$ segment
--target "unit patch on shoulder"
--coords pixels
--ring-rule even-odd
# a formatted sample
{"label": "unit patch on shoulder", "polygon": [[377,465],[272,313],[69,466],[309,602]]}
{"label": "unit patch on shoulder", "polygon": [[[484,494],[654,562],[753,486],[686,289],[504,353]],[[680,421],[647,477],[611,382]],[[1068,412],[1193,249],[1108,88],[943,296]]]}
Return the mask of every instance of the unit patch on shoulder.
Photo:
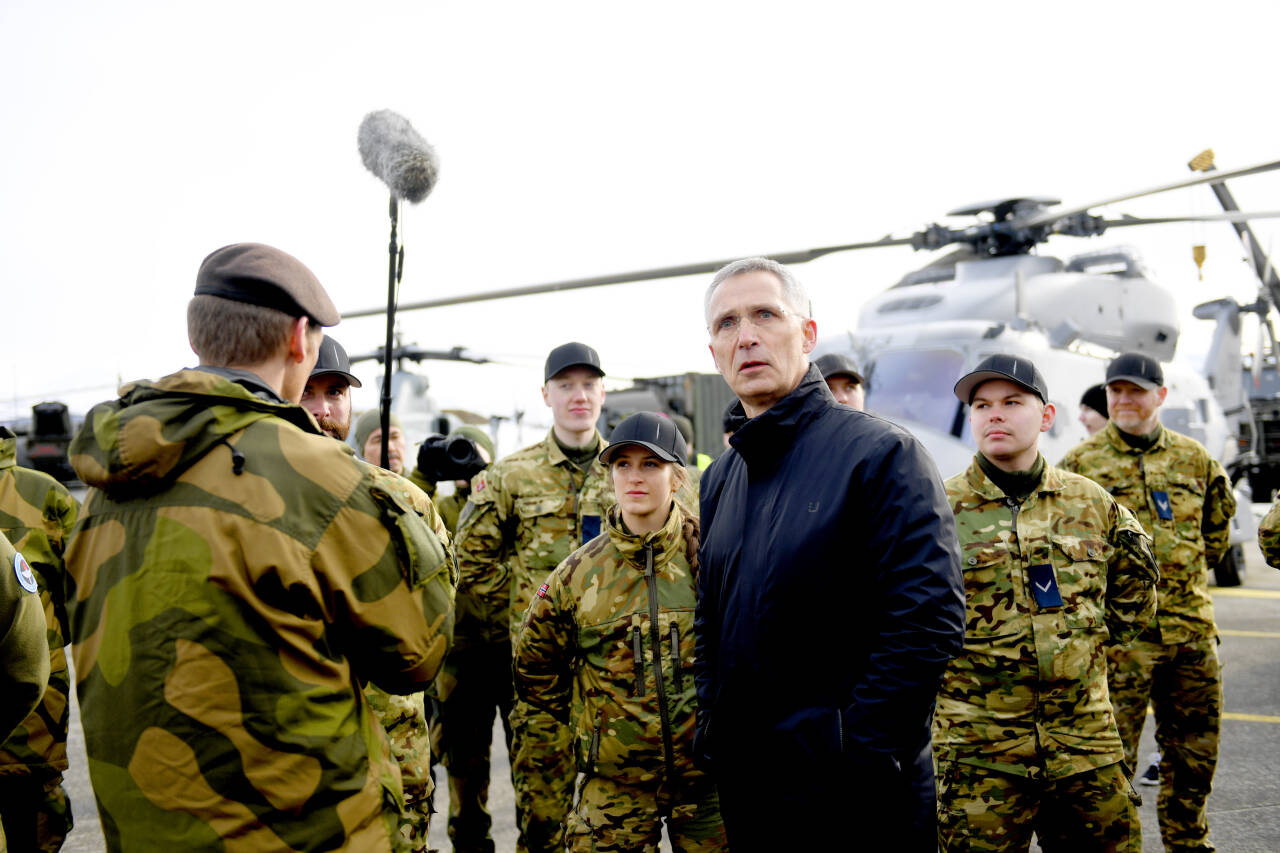
{"label": "unit patch on shoulder", "polygon": [[540,587],[536,593],[537,597],[541,598],[545,598],[549,590],[549,583],[544,583]]}
{"label": "unit patch on shoulder", "polygon": [[31,593],[38,593],[38,584],[35,575],[21,553],[16,553],[14,558],[13,565],[14,572],[21,586],[27,591]]}
{"label": "unit patch on shoulder", "polygon": [[475,477],[474,490],[476,492],[483,492],[486,488],[486,477],[484,472],[482,471]]}

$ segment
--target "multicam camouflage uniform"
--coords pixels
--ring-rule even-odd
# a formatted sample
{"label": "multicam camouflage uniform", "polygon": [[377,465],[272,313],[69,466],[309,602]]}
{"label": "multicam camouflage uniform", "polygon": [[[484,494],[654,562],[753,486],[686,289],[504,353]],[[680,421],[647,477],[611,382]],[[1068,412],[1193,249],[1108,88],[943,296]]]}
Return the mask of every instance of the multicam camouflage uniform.
{"label": "multicam camouflage uniform", "polygon": [[58,851],[73,824],[70,802],[61,784],[62,773],[67,769],[66,743],[69,723],[69,674],[64,647],[66,643],[65,572],[63,553],[80,507],[64,487],[48,475],[16,465],[16,438],[5,429],[0,435],[0,531],[21,552],[36,575],[47,624],[50,661],[49,684],[40,704],[0,746],[0,819],[4,822],[9,843],[13,850]]}
{"label": "multicam camouflage uniform", "polygon": [[1216,647],[1217,633],[1207,581],[1209,568],[1223,558],[1229,546],[1229,521],[1237,506],[1223,467],[1197,441],[1162,427],[1153,446],[1144,452],[1128,444],[1111,422],[1106,428],[1068,453],[1061,466],[1091,478],[1131,510],[1154,541],[1154,549],[1161,573],[1156,620],[1133,644],[1109,652],[1110,692],[1128,766],[1133,769],[1149,700],[1155,706],[1156,739],[1162,754],[1158,814],[1162,836],[1167,848],[1212,850],[1205,811],[1217,760],[1222,700],[1221,677]]}
{"label": "multicam camouflage uniform", "polygon": [[357,684],[366,680],[400,694],[419,690],[433,678],[448,647],[451,609],[449,564],[439,539],[396,491],[378,483],[342,444],[322,435],[303,408],[265,400],[215,373],[188,369],[155,382],[124,386],[121,398],[93,408],[71,447],[72,465],[91,487],[67,554],[70,629],[91,774],[109,850],[390,850],[403,802],[400,776],[383,732],[371,715]]}
{"label": "multicam camouflage uniform", "polygon": [[[388,736],[391,754],[400,770],[404,801],[400,815],[398,835],[392,836],[392,848],[400,853],[426,853],[433,805],[432,749],[434,733],[429,722],[429,700],[427,691],[403,695],[392,694],[372,684],[367,684],[363,691],[373,715]],[[399,497],[426,521],[446,550],[451,568],[455,566],[448,530],[430,497],[410,480],[374,465],[359,462],[376,483]],[[451,590],[456,578],[451,573]]]}
{"label": "multicam camouflage uniform", "polygon": [[727,842],[713,782],[692,764],[696,695],[693,681],[695,585],[698,534],[697,521],[676,503],[663,529],[638,537],[622,529],[616,507],[609,511],[607,532],[575,551],[555,570],[535,596],[513,648],[516,690],[521,699],[568,724],[573,732],[578,771],[584,774],[579,801],[567,820],[566,843],[572,851],[657,851],[664,818],[675,850],[725,851]]}
{"label": "multicam camouflage uniform", "polygon": [[[492,643],[507,646],[534,595],[549,573],[576,548],[600,533],[602,512],[614,501],[604,465],[593,459],[585,473],[564,454],[551,431],[544,440],[502,459],[473,478],[471,497],[459,520],[457,550],[459,562],[458,629],[464,644]],[[512,769],[521,851],[563,851],[562,824],[571,804],[574,773],[568,728],[544,712],[517,701],[509,719],[512,731]],[[604,445],[598,431],[592,439],[596,447]],[[446,719],[445,738],[453,737]],[[474,802],[477,797],[469,796],[462,802]]]}
{"label": "multicam camouflage uniform", "polygon": [[1273,567],[1280,568],[1280,502],[1276,502],[1270,509],[1258,527],[1258,540],[1264,557],[1267,563]]}
{"label": "multicam camouflage uniform", "polygon": [[976,459],[966,471],[945,481],[949,501],[956,516],[966,594],[966,650],[947,666],[939,693],[934,724],[934,747],[938,771],[940,836],[944,850],[1028,850],[1034,828],[1046,850],[1142,850],[1134,790],[1120,768],[1123,752],[1107,693],[1106,647],[1132,640],[1155,616],[1157,570],[1149,539],[1133,516],[1090,480],[1046,466],[1038,487],[1020,504],[989,479]]}

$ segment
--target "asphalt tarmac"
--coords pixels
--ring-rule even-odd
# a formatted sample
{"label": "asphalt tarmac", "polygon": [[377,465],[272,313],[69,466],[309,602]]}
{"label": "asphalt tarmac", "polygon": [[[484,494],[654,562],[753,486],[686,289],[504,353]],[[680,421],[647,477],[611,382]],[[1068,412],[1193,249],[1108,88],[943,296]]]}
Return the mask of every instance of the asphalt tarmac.
{"label": "asphalt tarmac", "polygon": [[[1248,546],[1247,572],[1242,587],[1212,590],[1217,622],[1222,635],[1220,654],[1224,669],[1226,713],[1222,728],[1220,760],[1208,809],[1212,840],[1222,853],[1273,853],[1280,850],[1280,664],[1280,572],[1265,565],[1256,546]],[[98,853],[105,849],[90,787],[77,705],[73,707],[69,749],[71,766],[64,781],[73,805],[76,824],[63,849],[69,853]],[[499,726],[495,726],[490,806],[494,817],[494,838],[497,851],[513,851],[515,846],[514,809],[507,757]],[[1156,787],[1138,787],[1144,801],[1141,811],[1145,853],[1162,851],[1156,815]],[[452,850],[444,827],[449,797],[442,769],[437,767],[437,807],[441,815],[432,826],[431,843],[443,852]],[[1140,754],[1144,759],[1154,751],[1154,721],[1149,718]]]}

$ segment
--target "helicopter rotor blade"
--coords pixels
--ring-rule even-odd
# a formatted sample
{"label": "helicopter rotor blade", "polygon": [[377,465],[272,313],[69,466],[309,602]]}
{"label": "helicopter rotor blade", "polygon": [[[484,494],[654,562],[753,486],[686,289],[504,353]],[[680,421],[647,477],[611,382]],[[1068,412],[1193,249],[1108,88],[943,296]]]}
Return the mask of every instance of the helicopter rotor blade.
{"label": "helicopter rotor blade", "polygon": [[1230,170],[1217,171],[1188,178],[1166,184],[1095,201],[1084,205],[1046,210],[1018,222],[1019,226],[1031,228],[1048,224],[1060,219],[1086,212],[1091,209],[1138,198],[1202,184],[1218,182],[1234,178],[1280,169],[1280,161],[1270,161],[1262,163]]}
{"label": "helicopter rotor blade", "polygon": [[1110,228],[1140,225],[1167,224],[1189,222],[1213,222],[1217,221],[1236,222],[1258,219],[1280,218],[1280,211],[1236,211],[1226,213],[1146,218],[1127,216],[1117,219],[1106,219],[1101,222],[1105,227]]}
{"label": "helicopter rotor blade", "polygon": [[[435,299],[402,304],[398,308],[399,312],[441,307],[514,297],[610,285],[632,283],[701,274],[713,273],[738,258],[721,260],[575,279],[443,297]],[[911,238],[896,238],[887,236],[875,241],[838,245],[791,252],[770,254],[765,256],[784,264],[804,263],[833,253],[911,244]],[[342,313],[342,319],[349,319],[368,316],[379,316],[385,313],[385,306]]]}

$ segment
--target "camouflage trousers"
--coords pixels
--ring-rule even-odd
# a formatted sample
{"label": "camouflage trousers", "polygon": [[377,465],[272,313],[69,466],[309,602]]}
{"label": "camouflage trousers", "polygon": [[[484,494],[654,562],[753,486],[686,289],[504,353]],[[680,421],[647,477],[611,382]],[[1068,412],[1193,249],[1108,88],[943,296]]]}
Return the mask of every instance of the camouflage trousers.
{"label": "camouflage trousers", "polygon": [[392,755],[400,770],[404,801],[391,835],[392,848],[395,853],[425,853],[428,849],[427,840],[432,808],[433,781],[430,769],[431,758],[430,735],[426,717],[424,694],[420,693],[401,696],[387,693],[373,686],[367,686],[364,692],[374,716],[388,735]]}
{"label": "camouflage trousers", "polygon": [[440,757],[447,769],[450,795],[448,835],[456,853],[493,853],[495,848],[491,835],[492,819],[487,807],[490,778],[490,755],[495,710],[500,716],[505,730],[508,753],[511,752],[512,734],[509,718],[514,702],[511,680],[511,651],[509,641],[451,650],[436,683],[442,700],[440,722]]}
{"label": "camouflage trousers", "polygon": [[513,742],[511,760],[518,833],[517,850],[521,853],[559,853],[564,850],[563,823],[570,809],[576,772],[570,729],[545,713],[517,699],[510,718]]}
{"label": "camouflage trousers", "polygon": [[62,777],[60,773],[30,775],[0,775],[0,823],[9,850],[37,853],[57,853],[73,826],[73,816],[68,797],[61,785]]}
{"label": "camouflage trousers", "polygon": [[650,789],[621,784],[606,778],[592,777],[581,780],[576,804],[568,816],[565,831],[566,848],[573,853],[658,853],[662,825],[665,820],[668,838],[675,853],[709,853],[728,850],[728,844],[715,787],[707,780],[694,789],[674,795]]}
{"label": "camouflage trousers", "polygon": [[943,853],[954,851],[1029,851],[1034,831],[1043,853],[1082,853],[1086,850],[1113,853],[1142,853],[1142,842],[1138,805],[1140,801],[1121,763],[1053,780],[1040,780],[1009,774],[941,757],[937,763],[939,842]]}
{"label": "camouflage trousers", "polygon": [[1147,714],[1148,701],[1154,706],[1156,724],[1155,737],[1161,756],[1157,811],[1162,839],[1169,850],[1215,850],[1208,838],[1207,805],[1217,761],[1222,707],[1222,681],[1215,640],[1207,638],[1176,644],[1163,644],[1140,640],[1123,648],[1113,648],[1109,655],[1109,690],[1128,765],[1136,769],[1140,738]]}

